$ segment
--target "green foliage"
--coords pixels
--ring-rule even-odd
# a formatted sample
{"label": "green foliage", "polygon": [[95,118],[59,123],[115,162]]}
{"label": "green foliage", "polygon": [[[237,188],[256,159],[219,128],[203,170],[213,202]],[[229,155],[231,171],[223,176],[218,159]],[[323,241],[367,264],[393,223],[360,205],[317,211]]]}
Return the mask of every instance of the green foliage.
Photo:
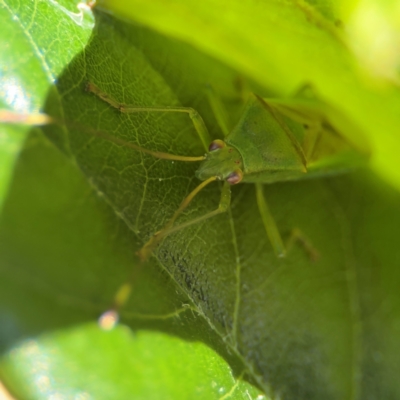
{"label": "green foliage", "polygon": [[[122,115],[83,89],[88,80],[123,103],[146,105],[184,105],[198,109],[214,138],[221,135],[203,89],[209,83],[223,100],[233,126],[243,105],[239,87],[247,87],[261,95],[285,94],[310,81],[323,96],[359,124],[371,141],[375,166],[395,183],[400,173],[393,167],[399,138],[393,134],[399,128],[396,88],[371,88],[363,80],[335,25],[334,8],[321,9],[321,15],[307,3],[255,2],[230,2],[228,13],[223,2],[132,2],[123,14],[135,9],[134,19],[197,46],[199,50],[144,27],[98,15],[93,30],[89,11],[82,21],[71,13],[74,2],[41,3],[19,8],[12,1],[2,2],[0,19],[9,32],[0,40],[8,46],[8,74],[2,82],[3,104],[13,107],[17,102],[8,98],[9,82],[16,82],[29,102],[16,110],[28,112],[42,107],[65,124],[45,128],[46,140],[36,129],[29,133],[14,169],[15,151],[10,155],[3,192],[5,198],[0,221],[0,343],[4,354],[0,362],[0,377],[18,398],[49,398],[49,393],[72,397],[78,394],[95,398],[226,398],[239,399],[256,398],[259,393],[289,399],[398,398],[400,390],[398,384],[399,258],[400,194],[367,170],[332,178],[265,186],[265,195],[284,238],[294,227],[301,228],[321,254],[320,261],[312,263],[302,246],[295,246],[286,259],[277,259],[265,234],[256,205],[254,186],[242,184],[234,188],[231,211],[167,237],[140,272],[134,252],[169,219],[187,193],[197,185],[194,165],[156,159],[92,135],[95,131],[117,136],[150,149],[185,155],[200,155],[204,151],[187,116],[148,114]],[[133,329],[131,334],[122,326],[112,332],[102,332],[91,324],[101,312],[108,308],[118,287],[132,274],[136,272],[134,292],[122,314],[122,322]],[[216,184],[205,189],[179,220],[189,220],[217,207],[220,187]]]}

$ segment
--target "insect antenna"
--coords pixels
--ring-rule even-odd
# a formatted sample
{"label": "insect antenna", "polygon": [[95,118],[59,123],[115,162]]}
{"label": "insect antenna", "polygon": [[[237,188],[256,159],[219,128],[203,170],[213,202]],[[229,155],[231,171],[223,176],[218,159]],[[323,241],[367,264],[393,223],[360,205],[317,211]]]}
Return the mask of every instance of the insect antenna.
{"label": "insect antenna", "polygon": [[[156,158],[176,161],[193,162],[205,160],[205,156],[184,156],[150,150],[106,133],[74,122],[68,122],[68,126],[81,130],[88,135],[100,138],[117,144],[131,148],[137,151],[151,155]],[[0,109],[0,123],[7,123],[40,126],[54,124],[62,126],[65,123],[62,121],[42,113],[30,114],[20,114],[16,112]]]}

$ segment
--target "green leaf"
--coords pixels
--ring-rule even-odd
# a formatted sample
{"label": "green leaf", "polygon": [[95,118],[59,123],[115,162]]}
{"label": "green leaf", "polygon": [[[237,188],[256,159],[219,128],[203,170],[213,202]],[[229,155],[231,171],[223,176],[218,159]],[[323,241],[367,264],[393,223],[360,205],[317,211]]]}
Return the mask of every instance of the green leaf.
{"label": "green leaf", "polygon": [[[338,177],[265,186],[265,194],[282,235],[287,239],[293,227],[301,228],[322,256],[313,264],[301,245],[296,245],[286,259],[276,259],[261,222],[252,185],[239,185],[233,189],[233,203],[229,212],[178,232],[166,238],[140,272],[134,252],[168,221],[186,194],[198,184],[194,176],[196,165],[159,160],[98,136],[105,133],[151,149],[185,155],[198,155],[205,152],[187,116],[163,114],[122,114],[83,89],[89,80],[120,102],[142,105],[182,105],[194,107],[201,113],[214,138],[220,131],[205,96],[204,86],[211,85],[227,107],[233,125],[241,108],[240,82],[249,80],[251,89],[264,96],[268,90],[251,82],[259,80],[258,74],[238,72],[183,43],[165,37],[143,27],[127,25],[100,15],[88,45],[59,75],[56,89],[49,92],[45,111],[58,116],[61,126],[46,128],[46,135],[72,160],[72,164],[35,136],[30,138],[21,157],[0,222],[1,263],[0,318],[0,340],[6,352],[0,365],[0,373],[10,390],[22,397],[33,398],[19,390],[22,381],[31,380],[20,367],[19,349],[26,349],[29,343],[15,340],[38,334],[34,341],[44,353],[71,355],[64,368],[68,373],[56,390],[75,388],[80,375],[90,375],[89,370],[101,377],[96,384],[107,380],[104,398],[122,398],[131,387],[135,361],[121,361],[121,354],[135,358],[151,352],[154,367],[134,389],[138,391],[154,381],[153,376],[165,377],[163,358],[172,352],[184,351],[182,357],[198,348],[197,340],[207,344],[228,362],[232,372],[221,362],[211,372],[226,389],[232,398],[254,397],[260,392],[245,381],[255,382],[267,395],[289,399],[397,398],[399,298],[397,294],[398,280],[399,194],[367,170]],[[145,350],[121,329],[108,334],[86,325],[110,306],[113,295],[132,273],[136,272],[132,297],[122,311],[122,321],[138,333],[138,342],[144,343]],[[220,191],[217,183],[203,190],[178,221],[188,221],[217,207]],[[188,378],[188,384],[179,392],[180,382],[160,389],[179,398],[192,398],[200,380]],[[216,354],[201,346],[200,354],[190,361],[199,378],[207,374],[203,364],[215,361]],[[105,362],[92,361],[93,344],[103,342],[99,351]],[[211,398],[214,379],[204,378],[209,391],[199,398]],[[177,383],[186,372],[174,367],[173,376]],[[334,74],[328,87],[343,78]],[[90,379],[82,390],[92,392]],[[279,84],[290,86],[291,80]]]}
{"label": "green leaf", "polygon": [[[96,325],[83,325],[34,340],[27,340],[11,352],[3,365],[10,381],[16,385],[19,398],[47,398],[57,395],[64,398],[114,398],[125,399],[134,398],[169,399],[192,398],[203,399],[220,398],[241,399],[266,397],[256,397],[261,392],[240,380],[236,381],[225,361],[217,354],[201,342],[190,343],[169,335],[148,331],[142,331],[132,334],[126,329],[119,327],[111,332],[101,332]],[[114,382],[124,382],[117,386]],[[118,363],[109,361],[118,359]]]}
{"label": "green leaf", "polygon": [[[0,46],[2,56],[0,86],[0,107],[23,113],[35,112],[42,106],[49,90],[56,78],[75,55],[83,49],[89,37],[93,23],[93,18],[90,13],[74,8],[74,2],[68,1],[64,2],[71,8],[65,8],[62,3],[30,2],[23,2],[8,0],[0,0],[0,23],[2,27],[0,38]],[[29,129],[10,127],[2,127],[0,134],[0,208],[6,196],[14,165],[24,140]]]}
{"label": "green leaf", "polygon": [[123,318],[135,328],[132,334],[123,326],[112,332],[104,332],[93,324],[99,314],[107,308],[117,288],[127,277],[135,263],[133,250],[135,239],[125,225],[95,192],[77,169],[40,137],[32,135],[21,155],[0,227],[1,258],[0,325],[0,342],[4,354],[0,362],[0,375],[13,394],[20,398],[47,399],[51,393],[66,397],[82,395],[97,398],[191,398],[205,399],[229,396],[234,399],[246,399],[249,394],[255,398],[261,392],[243,380],[243,366],[231,355],[227,354],[221,339],[210,331],[204,320],[181,289],[153,263],[149,263],[140,275],[133,297],[134,308],[124,311]]}

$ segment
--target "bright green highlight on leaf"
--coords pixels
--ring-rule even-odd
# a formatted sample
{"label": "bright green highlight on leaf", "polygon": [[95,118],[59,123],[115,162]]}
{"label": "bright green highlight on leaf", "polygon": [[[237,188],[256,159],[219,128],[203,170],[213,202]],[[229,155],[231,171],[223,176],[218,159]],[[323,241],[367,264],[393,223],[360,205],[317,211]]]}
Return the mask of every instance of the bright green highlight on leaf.
{"label": "bright green highlight on leaf", "polygon": [[387,0],[383,1],[375,0],[339,0],[338,3],[345,24],[350,46],[363,69],[367,70],[370,74],[390,81],[398,86],[400,82],[399,76],[400,58],[400,12],[398,0]]}
{"label": "bright green highlight on leaf", "polygon": [[318,10],[319,2],[312,2],[317,8],[305,2],[290,2],[277,0],[261,1],[197,1],[177,0],[172,2],[137,0],[101,0],[98,5],[107,7],[114,12],[149,26],[161,32],[189,43],[229,65],[246,76],[250,76],[265,87],[272,88],[281,94],[293,93],[297,88],[306,83],[311,83],[323,99],[346,114],[364,131],[372,145],[373,153],[372,166],[400,189],[400,172],[396,165],[400,148],[400,95],[396,88],[362,72],[357,61],[347,47],[345,27],[341,28],[340,15],[328,20]]}
{"label": "bright green highlight on leaf", "polygon": [[[18,389],[17,394],[19,398],[44,399],[51,397],[107,400],[111,398],[120,399],[192,399],[267,400],[258,389],[245,382],[239,377],[234,377],[226,362],[216,353],[200,342],[186,342],[178,338],[160,333],[148,331],[138,331],[133,333],[121,326],[110,332],[103,332],[95,325],[91,324],[25,341],[9,351],[0,364],[0,370],[7,373],[8,378]],[[125,382],[116,392],[113,381]]]}
{"label": "bright green highlight on leaf", "polygon": [[[75,2],[64,2],[65,6],[58,2],[24,2],[9,0],[0,0],[0,22],[2,34],[0,36],[1,59],[0,68],[0,107],[23,113],[34,112],[41,108],[50,88],[59,74],[77,53],[83,49],[89,38],[93,24],[93,17],[88,9],[78,9]],[[14,170],[14,165],[28,129],[12,127],[2,127],[0,134],[0,207],[7,192],[9,183]],[[48,27],[53,26],[57,27],[56,32]]]}

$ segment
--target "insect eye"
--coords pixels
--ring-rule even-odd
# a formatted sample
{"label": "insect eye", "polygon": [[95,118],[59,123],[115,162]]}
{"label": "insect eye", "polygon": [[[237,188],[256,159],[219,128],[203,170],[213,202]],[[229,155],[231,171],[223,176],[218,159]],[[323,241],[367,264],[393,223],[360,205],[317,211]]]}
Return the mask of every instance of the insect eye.
{"label": "insect eye", "polygon": [[215,150],[222,149],[226,145],[224,141],[217,139],[218,140],[214,140],[209,146],[209,151],[213,151]]}
{"label": "insect eye", "polygon": [[233,172],[232,172],[226,179],[227,182],[233,185],[238,183],[242,180],[243,176],[243,172],[241,170],[237,170]]}

